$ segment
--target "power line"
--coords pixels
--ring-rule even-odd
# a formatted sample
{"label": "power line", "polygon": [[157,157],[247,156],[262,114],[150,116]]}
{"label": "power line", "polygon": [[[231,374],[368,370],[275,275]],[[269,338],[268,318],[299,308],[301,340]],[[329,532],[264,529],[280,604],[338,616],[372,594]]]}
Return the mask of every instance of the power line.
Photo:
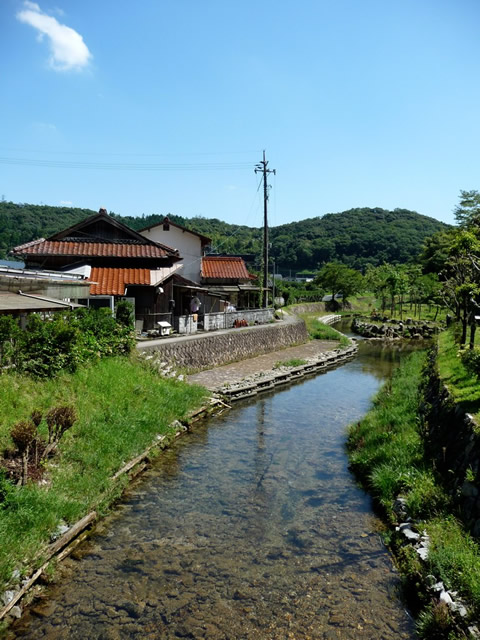
{"label": "power line", "polygon": [[207,163],[120,163],[98,162],[88,162],[61,160],[48,160],[21,158],[15,158],[0,156],[0,164],[15,166],[50,168],[100,170],[133,171],[177,171],[192,170],[221,171],[244,170],[251,169],[253,163],[249,162],[237,162],[225,163],[221,162]]}
{"label": "power line", "polygon": [[126,151],[115,152],[77,151],[54,151],[43,149],[26,149],[0,146],[0,150],[5,152],[26,153],[54,154],[59,155],[77,155],[100,156],[116,156],[139,157],[143,157],[186,156],[213,156],[242,155],[248,155],[259,152],[258,150],[242,151],[184,152],[145,153]]}

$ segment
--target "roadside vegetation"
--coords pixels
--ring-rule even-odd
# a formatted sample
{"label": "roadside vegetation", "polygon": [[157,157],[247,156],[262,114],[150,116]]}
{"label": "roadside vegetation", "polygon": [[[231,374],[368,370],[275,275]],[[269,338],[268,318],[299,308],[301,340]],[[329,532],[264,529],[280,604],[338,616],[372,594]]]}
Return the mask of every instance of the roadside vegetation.
{"label": "roadside vegetation", "polygon": [[30,314],[25,331],[20,328],[16,319],[8,315],[0,315],[0,368],[4,370],[12,370],[37,378],[52,377],[64,371],[74,372],[80,365],[108,356],[129,353],[135,344],[132,328],[131,305],[124,301],[117,305],[117,314],[114,318],[108,309],[92,309],[82,308],[72,311],[59,312],[45,319],[37,314]]}
{"label": "roadside vegetation", "polygon": [[[172,437],[175,430],[171,425],[202,405],[207,394],[205,389],[172,379],[162,378],[145,363],[136,360],[134,355],[114,356],[114,352],[128,351],[132,338],[130,329],[113,319],[106,320],[102,315],[88,317],[88,324],[93,323],[90,337],[87,331],[77,332],[75,313],[69,321],[55,319],[35,328],[38,348],[35,354],[33,343],[28,343],[34,367],[12,366],[11,362],[24,363],[18,352],[10,353],[12,336],[2,342],[4,362],[10,362],[0,376],[0,593],[11,584],[12,576],[18,569],[23,577],[41,563],[42,551],[60,526],[68,526],[94,509],[101,515],[120,494],[128,480],[126,475],[118,479],[112,478],[117,471],[161,436]],[[100,324],[104,326],[114,323],[102,338],[98,334]],[[114,339],[121,339],[123,346],[111,346]],[[87,353],[75,359],[84,347]],[[96,345],[91,336],[97,330]],[[66,335],[73,340],[61,340]],[[52,342],[52,334],[59,339]]]}

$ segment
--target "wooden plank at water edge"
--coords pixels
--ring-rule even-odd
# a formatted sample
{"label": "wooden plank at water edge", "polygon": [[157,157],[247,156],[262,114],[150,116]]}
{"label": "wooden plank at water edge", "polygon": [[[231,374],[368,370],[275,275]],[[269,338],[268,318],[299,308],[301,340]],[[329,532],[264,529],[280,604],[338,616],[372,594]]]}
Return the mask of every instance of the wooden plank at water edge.
{"label": "wooden plank at water edge", "polygon": [[57,553],[77,536],[92,522],[96,519],[97,513],[93,511],[75,524],[60,538],[48,548],[47,555],[47,560],[30,578],[24,585],[21,590],[17,592],[10,602],[0,611],[0,620],[2,620],[5,616],[30,588],[36,581],[47,567],[52,557]]}

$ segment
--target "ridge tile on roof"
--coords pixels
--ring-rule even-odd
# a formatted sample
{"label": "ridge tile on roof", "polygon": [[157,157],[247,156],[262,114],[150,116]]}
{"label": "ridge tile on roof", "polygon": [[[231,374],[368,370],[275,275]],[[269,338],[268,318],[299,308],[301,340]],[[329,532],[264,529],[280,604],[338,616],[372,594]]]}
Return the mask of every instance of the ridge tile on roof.
{"label": "ridge tile on roof", "polygon": [[66,256],[89,257],[117,257],[140,258],[161,258],[175,255],[173,250],[161,246],[157,244],[145,244],[106,242],[78,241],[55,241],[43,240],[35,243],[30,243],[13,248],[12,253],[16,255],[43,256]]}

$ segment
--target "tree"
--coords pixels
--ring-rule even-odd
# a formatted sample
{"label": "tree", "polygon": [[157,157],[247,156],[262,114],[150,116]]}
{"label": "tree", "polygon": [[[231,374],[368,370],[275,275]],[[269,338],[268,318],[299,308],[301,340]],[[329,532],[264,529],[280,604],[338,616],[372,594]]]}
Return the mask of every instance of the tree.
{"label": "tree", "polygon": [[458,231],[457,227],[445,231],[441,231],[436,233],[430,237],[425,239],[419,259],[424,273],[440,273],[444,268],[449,256],[449,252]]}
{"label": "tree", "polygon": [[383,314],[385,312],[388,287],[387,280],[388,271],[385,265],[376,266],[368,265],[365,275],[365,281],[367,288],[375,294],[375,296],[381,300],[381,308]]}
{"label": "tree", "polygon": [[464,345],[466,341],[468,324],[471,328],[470,348],[473,348],[475,332],[475,313],[480,293],[480,243],[473,232],[462,230],[457,233],[455,241],[451,246],[445,271],[446,277],[444,284],[444,291],[447,305],[454,307],[457,320],[461,321],[462,329],[460,344]]}
{"label": "tree", "polygon": [[358,271],[354,270],[339,262],[330,262],[324,265],[315,279],[313,284],[319,284],[332,294],[332,308],[335,309],[335,296],[341,292],[343,296],[343,304],[345,305],[347,298],[361,290],[363,282],[363,277]]}
{"label": "tree", "polygon": [[467,190],[460,190],[460,201],[454,210],[454,215],[460,227],[468,227],[472,225],[480,226],[480,192],[476,190],[465,191]]}

